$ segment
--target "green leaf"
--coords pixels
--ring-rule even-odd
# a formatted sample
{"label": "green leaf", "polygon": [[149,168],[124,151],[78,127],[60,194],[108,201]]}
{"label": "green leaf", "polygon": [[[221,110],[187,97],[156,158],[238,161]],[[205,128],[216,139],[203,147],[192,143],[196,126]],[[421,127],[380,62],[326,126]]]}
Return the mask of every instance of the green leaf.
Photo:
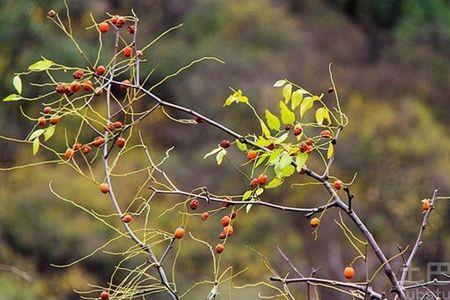
{"label": "green leaf", "polygon": [[40,144],[39,139],[40,138],[37,138],[33,140],[32,147],[33,155],[36,155],[39,149]]}
{"label": "green leaf", "polygon": [[283,183],[283,180],[282,180],[278,178],[275,178],[269,182],[265,187],[267,189],[275,188],[279,186]]}
{"label": "green leaf", "polygon": [[248,213],[252,207],[252,204],[247,204],[246,207],[246,213]]}
{"label": "green leaf", "polygon": [[333,155],[334,151],[334,147],[332,143],[330,143],[327,151],[327,159],[330,159]]}
{"label": "green leaf", "polygon": [[22,82],[20,76],[16,75],[15,77],[14,75],[13,81],[13,85],[18,93],[21,94],[22,92]]}
{"label": "green leaf", "polygon": [[241,90],[237,90],[239,91],[236,91],[226,99],[224,106],[228,106],[234,103],[234,102],[241,103],[248,103],[248,97],[244,96]]}
{"label": "green leaf", "polygon": [[271,154],[272,153],[264,153],[264,154],[258,157],[257,160],[257,161],[253,168],[256,168],[264,162],[264,160],[268,158]]}
{"label": "green leaf", "polygon": [[35,131],[30,135],[29,140],[29,141],[33,140],[41,135],[45,132],[45,129],[39,129]]}
{"label": "green leaf", "polygon": [[272,153],[268,161],[270,163],[275,163],[279,161],[279,157],[281,153],[284,150],[282,149],[275,149]]}
{"label": "green leaf", "polygon": [[313,104],[315,100],[313,97],[308,97],[304,98],[301,104],[300,109],[300,116],[303,117],[303,116],[307,111],[313,107]]}
{"label": "green leaf", "polygon": [[328,109],[324,107],[322,111],[323,118],[326,120],[327,120],[329,126],[332,123]]}
{"label": "green leaf", "polygon": [[13,101],[21,100],[23,98],[19,95],[15,94],[12,94],[8,96],[3,99],[4,102]]}
{"label": "green leaf", "polygon": [[279,80],[275,82],[273,86],[276,87],[280,87],[285,85],[286,84],[286,80]]}
{"label": "green leaf", "polygon": [[224,156],[228,153],[227,152],[225,149],[223,149],[217,153],[216,158],[217,164],[220,165],[223,161]]}
{"label": "green leaf", "polygon": [[264,191],[264,189],[260,187],[256,190],[255,195],[257,196],[261,195]]}
{"label": "green leaf", "polygon": [[244,194],[242,198],[242,200],[246,200],[250,198],[252,194],[252,190],[247,190]]}
{"label": "green leaf", "polygon": [[264,136],[267,138],[270,138],[271,136],[271,134],[269,130],[263,121],[263,120],[260,119],[261,128]]}
{"label": "green leaf", "polygon": [[48,69],[55,63],[51,61],[44,58],[43,59],[33,64],[28,67],[28,70],[33,71],[43,71]]}
{"label": "green leaf", "polygon": [[319,125],[322,125],[324,120],[323,112],[323,108],[318,108],[316,111],[315,115],[316,121]]}
{"label": "green leaf", "polygon": [[218,152],[222,149],[224,148],[219,147],[217,148],[216,148],[211,151],[204,156],[203,159],[205,159],[210,156],[213,155]]}
{"label": "green leaf", "polygon": [[297,172],[300,172],[302,167],[304,166],[309,156],[307,153],[300,153],[298,154],[297,154],[296,158]]}
{"label": "green leaf", "polygon": [[288,84],[283,87],[282,94],[286,103],[288,103],[290,101],[292,94],[292,84]]}
{"label": "green leaf", "polygon": [[45,131],[44,136],[44,140],[46,141],[48,140],[54,135],[56,127],[55,125],[50,125]]}
{"label": "green leaf", "polygon": [[287,106],[283,101],[280,101],[279,106],[280,106],[281,118],[283,123],[286,124],[293,124],[295,121],[295,115]]}
{"label": "green leaf", "polygon": [[296,109],[300,104],[303,98],[303,94],[301,90],[297,90],[292,93],[292,99],[291,106],[292,110]]}
{"label": "green leaf", "polygon": [[283,169],[287,166],[291,164],[293,160],[291,156],[287,153],[285,153],[281,158],[279,164],[281,169]]}
{"label": "green leaf", "polygon": [[276,143],[279,144],[283,143],[287,138],[289,134],[289,132],[287,132],[285,133],[279,137],[277,138],[276,139]]}
{"label": "green leaf", "polygon": [[236,145],[239,150],[243,151],[247,151],[247,149],[248,149],[246,144],[239,141],[239,139],[236,139]]}
{"label": "green leaf", "polygon": [[281,161],[275,165],[274,170],[277,177],[278,178],[288,177],[292,175],[295,171],[295,168],[291,165],[290,164],[283,167],[282,166]]}
{"label": "green leaf", "polygon": [[275,130],[279,130],[280,126],[280,122],[278,118],[279,117],[277,117],[269,111],[267,110],[265,110],[265,115],[267,122],[268,125],[270,129]]}

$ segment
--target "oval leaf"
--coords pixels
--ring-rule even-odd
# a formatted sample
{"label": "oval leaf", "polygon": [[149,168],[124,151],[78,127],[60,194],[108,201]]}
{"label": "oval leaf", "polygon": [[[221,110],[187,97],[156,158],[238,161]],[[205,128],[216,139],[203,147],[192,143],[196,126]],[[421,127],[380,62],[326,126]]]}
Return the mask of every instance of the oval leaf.
{"label": "oval leaf", "polygon": [[217,153],[216,158],[217,164],[220,165],[223,161],[224,156],[228,153],[227,152],[225,149],[223,149]]}
{"label": "oval leaf", "polygon": [[280,87],[285,85],[286,84],[286,80],[279,80],[275,82],[273,86],[276,87]]}
{"label": "oval leaf", "polygon": [[40,138],[37,138],[33,140],[32,147],[33,155],[36,155],[39,149],[40,144],[39,139]]}
{"label": "oval leaf", "polygon": [[22,92],[22,83],[21,79],[17,74],[15,77],[14,75],[13,81],[13,85],[18,93],[21,94]]}
{"label": "oval leaf", "polygon": [[8,96],[3,99],[4,102],[12,101],[16,101],[21,99],[23,98],[19,95],[15,94],[12,94]]}
{"label": "oval leaf", "polygon": [[278,118],[279,117],[277,117],[269,111],[267,110],[265,110],[265,115],[267,122],[268,125],[270,129],[275,130],[279,130],[280,126],[280,122]]}
{"label": "oval leaf", "polygon": [[303,92],[302,94],[301,90],[296,90],[296,91],[292,93],[292,98],[291,107],[293,110],[299,106],[303,98]]}
{"label": "oval leaf", "polygon": [[330,159],[333,155],[334,151],[334,147],[332,143],[330,143],[327,151],[327,159]]}
{"label": "oval leaf", "polygon": [[282,91],[282,94],[284,98],[286,103],[288,103],[290,101],[292,94],[292,84],[289,84],[285,85]]}
{"label": "oval leaf", "polygon": [[281,118],[283,123],[286,124],[293,124],[295,121],[295,115],[287,106],[283,101],[280,101],[279,105],[280,107]]}

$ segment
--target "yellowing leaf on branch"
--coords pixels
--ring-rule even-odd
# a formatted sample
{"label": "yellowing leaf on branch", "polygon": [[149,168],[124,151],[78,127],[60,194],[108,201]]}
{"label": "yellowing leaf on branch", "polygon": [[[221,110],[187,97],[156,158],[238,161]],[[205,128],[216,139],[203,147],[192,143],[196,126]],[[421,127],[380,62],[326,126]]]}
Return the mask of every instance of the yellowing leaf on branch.
{"label": "yellowing leaf on branch", "polygon": [[281,118],[283,123],[286,124],[293,124],[295,121],[295,115],[287,106],[283,101],[280,101],[279,105],[280,107]]}
{"label": "yellowing leaf on branch", "polygon": [[14,75],[13,81],[13,85],[18,93],[21,94],[22,92],[22,82],[20,76],[16,75],[15,77]]}
{"label": "yellowing leaf on branch", "polygon": [[261,127],[263,134],[266,138],[270,138],[271,136],[271,134],[269,130],[263,121],[264,120],[260,120]]}
{"label": "yellowing leaf on branch", "polygon": [[28,70],[33,71],[43,71],[48,69],[55,63],[51,61],[44,58],[43,59],[33,64],[28,67]]}
{"label": "yellowing leaf on branch", "polygon": [[39,138],[37,138],[33,140],[32,147],[33,155],[36,155],[39,149],[40,143]]}
{"label": "yellowing leaf on branch", "polygon": [[277,116],[276,116],[269,111],[267,110],[265,110],[265,115],[267,122],[268,125],[270,129],[275,130],[279,130],[280,126],[280,122]]}
{"label": "yellowing leaf on branch", "polygon": [[329,146],[327,152],[327,159],[330,159],[333,155],[334,151],[334,147],[332,143],[330,141]]}
{"label": "yellowing leaf on branch", "polygon": [[286,103],[288,103],[290,101],[292,94],[292,84],[288,84],[283,87],[282,94]]}
{"label": "yellowing leaf on branch", "polygon": [[273,86],[276,87],[280,87],[285,85],[286,84],[286,80],[279,80],[275,82]]}
{"label": "yellowing leaf on branch", "polygon": [[23,98],[19,95],[15,94],[10,94],[12,95],[9,95],[3,99],[4,102],[13,101],[21,100]]}
{"label": "yellowing leaf on branch", "polygon": [[247,103],[249,102],[248,97],[244,96],[242,91],[240,89],[236,91],[226,99],[224,106],[228,106],[236,102],[237,103]]}
{"label": "yellowing leaf on branch", "polygon": [[224,156],[228,153],[227,152],[225,149],[220,149],[222,150],[218,152],[216,156],[216,160],[218,165],[220,165],[223,161]]}
{"label": "yellowing leaf on branch", "polygon": [[301,90],[298,89],[292,93],[292,99],[291,106],[292,110],[295,110],[300,104],[303,98],[303,94]]}

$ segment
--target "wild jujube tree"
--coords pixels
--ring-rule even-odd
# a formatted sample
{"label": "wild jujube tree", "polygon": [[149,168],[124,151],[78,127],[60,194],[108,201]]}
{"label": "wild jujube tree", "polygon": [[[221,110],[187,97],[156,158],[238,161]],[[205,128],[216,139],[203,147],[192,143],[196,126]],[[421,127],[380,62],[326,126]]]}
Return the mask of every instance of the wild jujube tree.
{"label": "wild jujube tree", "polygon": [[[407,299],[406,292],[412,289],[424,289],[433,296],[431,286],[435,284],[449,284],[448,280],[436,280],[418,284],[405,279],[420,245],[426,225],[439,197],[436,190],[426,199],[418,202],[423,218],[417,239],[410,249],[406,247],[393,257],[387,257],[370,231],[352,206],[355,196],[350,189],[353,182],[345,182],[331,173],[339,138],[349,121],[342,109],[330,66],[329,71],[331,86],[325,94],[317,95],[287,79],[275,81],[274,88],[279,90],[279,99],[261,113],[241,89],[234,89],[224,103],[224,109],[231,109],[236,105],[246,105],[257,123],[259,130],[253,133],[238,133],[231,124],[224,124],[212,119],[193,108],[162,99],[155,94],[154,89],[193,64],[205,60],[220,60],[208,57],[201,58],[149,87],[149,74],[141,74],[140,65],[146,63],[146,52],[156,41],[176,27],[170,29],[142,47],[138,39],[139,19],[134,13],[128,16],[110,15],[99,22],[92,17],[92,26],[87,30],[97,30],[99,43],[96,57],[87,57],[74,35],[69,14],[64,18],[54,11],[49,11],[48,16],[74,44],[84,62],[82,66],[70,66],[52,60],[50,53],[28,67],[27,71],[15,73],[12,83],[17,92],[4,98],[4,105],[29,101],[42,107],[38,116],[28,116],[22,111],[25,118],[35,125],[25,138],[3,138],[20,143],[30,144],[30,154],[37,155],[44,151],[53,158],[40,164],[55,164],[70,168],[90,184],[98,186],[99,194],[109,198],[112,215],[102,215],[60,194],[50,181],[49,188],[56,197],[78,207],[118,234],[106,244],[110,244],[122,239],[128,239],[130,246],[121,253],[122,259],[106,284],[79,293],[85,299],[145,299],[147,295],[158,293],[169,299],[190,299],[190,292],[201,285],[209,285],[209,291],[203,298],[214,299],[220,294],[220,285],[231,280],[240,273],[233,274],[231,267],[222,266],[221,258],[233,244],[233,235],[239,234],[234,225],[241,218],[252,218],[252,208],[256,206],[293,213],[309,219],[313,236],[317,238],[321,222],[329,209],[339,210],[339,218],[336,222],[356,254],[353,260],[342,266],[342,278],[319,278],[319,271],[314,269],[310,276],[304,276],[283,252],[278,248],[279,253],[291,268],[294,276],[279,273],[267,263],[271,275],[260,279],[265,286],[274,289],[274,294],[263,298],[313,299],[312,289],[320,287],[330,288],[358,299]],[[248,180],[248,188],[242,191],[230,186],[229,195],[217,195],[206,187],[190,187],[188,191],[180,188],[163,168],[172,148],[168,150],[160,161],[156,161],[145,142],[139,124],[158,111],[162,111],[169,120],[192,126],[209,126],[223,133],[225,137],[203,157],[220,165],[231,151],[240,153],[247,161],[237,168]],[[192,287],[181,291],[175,280],[175,265],[182,239],[190,238],[184,245],[199,242],[212,257],[213,272],[206,281],[188,283]],[[314,207],[285,206],[267,196],[266,190],[285,188],[286,178],[309,177],[313,184],[321,185],[330,196]],[[151,205],[164,195],[183,200],[167,207],[167,211],[177,211],[181,217],[179,227],[159,229],[152,226],[148,220],[159,217],[151,212]],[[136,173],[146,174],[145,180],[136,185],[134,199],[121,199],[115,185],[115,178]],[[220,223],[217,240],[203,240],[197,237],[196,229],[190,230],[188,224],[191,218]],[[148,166],[121,173],[120,166],[125,156],[136,152],[144,153]],[[23,94],[22,85],[31,73],[40,73],[48,80],[43,83],[29,82],[41,95],[30,98]],[[384,277],[390,290],[376,290],[371,283],[378,277]],[[52,137],[56,134],[63,134],[67,145],[63,148],[52,144]],[[367,259],[370,252],[377,258],[377,269],[369,269]],[[292,284],[305,284],[305,292],[299,295],[290,290]],[[390,263],[400,259],[404,260],[400,270],[395,270]],[[71,266],[103,249],[106,243],[87,256],[67,265]],[[353,266],[357,260],[362,260],[367,268],[359,270]],[[112,57],[105,57],[103,47],[112,47]],[[123,227],[117,227],[110,220],[111,216],[119,219]],[[176,112],[186,115],[186,119],[176,119],[171,113]],[[353,222],[360,232],[353,232],[346,222]],[[364,274],[362,282],[354,282],[355,274]],[[67,119],[77,123],[78,127],[67,127]],[[316,165],[323,164],[321,169],[310,169],[311,161]],[[100,174],[93,166],[100,162],[103,170]],[[9,169],[31,167],[39,164],[34,163]],[[162,246],[164,251],[155,251],[156,246]],[[173,262],[172,267],[167,262],[171,255]]]}

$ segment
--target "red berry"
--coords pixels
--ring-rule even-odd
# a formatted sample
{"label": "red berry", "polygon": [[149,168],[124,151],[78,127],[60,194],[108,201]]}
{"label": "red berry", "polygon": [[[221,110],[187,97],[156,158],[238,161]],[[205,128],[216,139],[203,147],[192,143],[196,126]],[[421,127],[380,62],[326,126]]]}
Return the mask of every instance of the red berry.
{"label": "red berry", "polygon": [[256,151],[250,150],[252,151],[248,151],[247,154],[247,158],[248,160],[252,160],[256,158],[258,155]]}
{"label": "red berry", "polygon": [[123,124],[122,122],[118,121],[114,122],[113,124],[116,129],[118,129],[122,128]]}
{"label": "red berry", "polygon": [[116,16],[113,16],[110,20],[111,23],[115,25],[116,25],[118,20],[119,16],[115,15]]}
{"label": "red berry", "polygon": [[294,130],[293,132],[295,136],[297,136],[301,134],[303,130],[302,126],[300,124],[296,124],[298,125],[295,125]]}
{"label": "red berry", "polygon": [[123,148],[125,145],[126,141],[123,137],[119,137],[117,140],[117,145],[119,148]]}
{"label": "red berry", "polygon": [[129,80],[123,80],[120,85],[120,88],[124,89],[128,89],[130,87],[131,83]]}
{"label": "red berry", "polygon": [[57,93],[63,94],[67,92],[68,88],[68,86],[67,85],[63,83],[59,83],[56,87],[55,89]]}
{"label": "red berry", "polygon": [[131,57],[133,49],[132,51],[132,48],[129,46],[128,46],[124,48],[123,51],[123,55],[126,57]]}
{"label": "red berry", "polygon": [[262,174],[258,177],[258,181],[259,185],[263,185],[267,184],[268,180],[268,176],[266,174]]}
{"label": "red berry", "polygon": [[250,184],[251,188],[256,189],[254,188],[258,187],[259,183],[259,180],[257,178],[253,178],[250,182]]}
{"label": "red berry", "polygon": [[292,128],[292,125],[285,125],[285,130],[288,131]]}
{"label": "red berry", "polygon": [[96,70],[96,74],[99,76],[103,75],[106,71],[106,68],[102,65],[101,65],[97,67]]}
{"label": "red berry", "polygon": [[230,147],[231,143],[229,140],[222,140],[220,143],[220,147],[225,148],[226,148]]}
{"label": "red berry", "polygon": [[209,216],[208,212],[203,212],[201,215],[201,219],[202,221],[206,221],[207,220]]}
{"label": "red berry", "polygon": [[115,127],[113,123],[110,123],[105,126],[105,130],[110,131],[108,132],[113,132],[115,129]]}
{"label": "red berry", "polygon": [[202,123],[203,121],[200,117],[196,116],[195,115],[194,119],[196,123]]}
{"label": "red berry", "polygon": [[77,81],[75,81],[71,83],[69,87],[70,91],[74,93],[78,92],[81,88],[81,84]]}
{"label": "red berry", "polygon": [[124,17],[120,16],[121,17],[118,17],[116,22],[115,25],[119,28],[123,27],[126,21]]}
{"label": "red berry", "polygon": [[233,211],[230,216],[232,218],[230,219],[235,219],[236,215],[237,217],[237,212],[235,211]]}
{"label": "red berry", "polygon": [[229,226],[224,227],[223,233],[224,232],[226,237],[231,237],[233,235],[234,231],[233,227],[231,225],[227,225]]}
{"label": "red berry", "polygon": [[222,244],[218,244],[215,246],[215,250],[217,254],[219,254],[223,252],[224,250],[224,245]]}
{"label": "red berry", "polygon": [[226,235],[225,232],[221,232],[218,237],[220,238],[218,239],[225,239]]}
{"label": "red berry", "polygon": [[136,52],[136,56],[140,58],[141,57],[143,56],[143,51],[141,50],[137,50]]}
{"label": "red berry", "polygon": [[136,29],[135,25],[131,25],[127,27],[127,31],[131,34],[134,34],[136,30]]}
{"label": "red berry", "polygon": [[82,147],[82,152],[83,154],[87,154],[91,151],[91,147],[88,145],[86,145]]}
{"label": "red berry", "polygon": [[228,216],[224,216],[220,221],[221,225],[224,227],[225,227],[229,225],[231,221],[231,218]]}
{"label": "red berry", "polygon": [[47,106],[48,107],[45,107],[43,111],[45,114],[49,114],[52,110],[52,108]]}
{"label": "red berry", "polygon": [[73,78],[76,79],[82,79],[80,78],[84,77],[84,72],[81,70],[77,70],[73,72]]}
{"label": "red berry", "polygon": [[423,211],[428,211],[430,209],[431,205],[431,203],[429,199],[425,199],[423,200],[422,201],[422,207]]}
{"label": "red berry", "polygon": [[110,296],[108,292],[107,291],[103,291],[102,293],[101,291],[100,298],[103,300],[108,300]]}
{"label": "red berry", "polygon": [[100,187],[101,192],[105,194],[109,192],[110,191],[110,187],[109,186],[107,183],[102,183],[101,182]]}
{"label": "red berry", "polygon": [[60,118],[59,116],[53,116],[50,118],[50,122],[52,125],[56,125],[58,122],[59,124]]}
{"label": "red berry", "polygon": [[85,81],[81,84],[84,90],[89,91],[93,89],[93,86],[92,81],[88,80]]}
{"label": "red berry", "polygon": [[104,144],[104,138],[100,136],[99,136],[97,137],[96,137],[92,143],[93,146],[95,147],[99,147]]}
{"label": "red berry", "polygon": [[133,217],[129,214],[125,214],[122,218],[122,220],[123,222],[128,224],[129,223],[133,220]]}
{"label": "red berry", "polygon": [[309,146],[313,146],[314,144],[314,143],[313,139],[309,138],[304,142]]}
{"label": "red berry", "polygon": [[73,158],[74,154],[74,150],[70,148],[69,148],[65,151],[64,155],[66,159],[70,159]]}
{"label": "red berry", "polygon": [[354,277],[355,271],[353,267],[349,266],[344,269],[344,275],[346,279],[352,279]]}
{"label": "red berry", "polygon": [[101,33],[105,33],[109,31],[109,24],[105,22],[103,22],[99,24],[98,28]]}
{"label": "red berry", "polygon": [[193,210],[195,210],[199,207],[200,203],[197,199],[192,199],[189,203],[189,207]]}
{"label": "red berry", "polygon": [[76,143],[73,145],[73,149],[76,151],[80,150],[82,146],[82,144],[80,143]]}
{"label": "red berry", "polygon": [[333,187],[337,190],[338,190],[342,189],[344,185],[343,186],[343,182],[339,180],[335,180],[333,183]]}
{"label": "red berry", "polygon": [[324,130],[322,131],[321,131],[320,135],[324,138],[331,138],[332,136],[331,132],[329,131],[331,130]]}

